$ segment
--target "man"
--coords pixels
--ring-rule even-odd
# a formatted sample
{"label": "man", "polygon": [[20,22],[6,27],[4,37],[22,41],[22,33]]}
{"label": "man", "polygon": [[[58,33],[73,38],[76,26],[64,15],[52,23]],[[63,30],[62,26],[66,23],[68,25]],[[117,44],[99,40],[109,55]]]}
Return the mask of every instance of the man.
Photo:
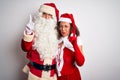
{"label": "man", "polygon": [[56,26],[57,21],[59,16],[59,12],[54,3],[46,3],[42,5],[41,5],[39,9],[39,14],[32,19],[32,16],[30,16],[30,20],[25,29],[23,38],[21,44],[22,48],[26,53],[27,51],[27,55],[26,57],[31,61],[23,68],[23,72],[28,73],[28,80],[56,80],[56,68],[55,64],[56,64],[55,58],[57,49],[57,33],[55,28]]}

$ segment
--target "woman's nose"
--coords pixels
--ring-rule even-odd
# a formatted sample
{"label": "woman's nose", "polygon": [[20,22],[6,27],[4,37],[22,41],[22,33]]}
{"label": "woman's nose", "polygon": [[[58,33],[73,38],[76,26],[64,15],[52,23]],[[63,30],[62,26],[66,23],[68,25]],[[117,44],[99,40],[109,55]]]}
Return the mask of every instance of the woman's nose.
{"label": "woman's nose", "polygon": [[62,28],[62,31],[66,30],[65,29],[64,25]]}

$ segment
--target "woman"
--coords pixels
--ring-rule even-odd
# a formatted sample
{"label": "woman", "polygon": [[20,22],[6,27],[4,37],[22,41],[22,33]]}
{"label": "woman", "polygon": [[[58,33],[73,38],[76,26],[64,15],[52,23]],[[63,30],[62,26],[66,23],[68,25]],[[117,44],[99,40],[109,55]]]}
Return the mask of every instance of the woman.
{"label": "woman", "polygon": [[56,58],[57,62],[57,68],[58,76],[58,80],[81,80],[80,72],[79,71],[77,67],[76,68],[76,63],[78,66],[82,66],[83,65],[85,60],[83,54],[81,41],[79,36],[79,32],[78,29],[75,24],[74,19],[72,14],[71,14],[66,13],[62,14],[58,22],[58,28],[57,26],[58,34],[59,43],[58,50],[58,54]]}

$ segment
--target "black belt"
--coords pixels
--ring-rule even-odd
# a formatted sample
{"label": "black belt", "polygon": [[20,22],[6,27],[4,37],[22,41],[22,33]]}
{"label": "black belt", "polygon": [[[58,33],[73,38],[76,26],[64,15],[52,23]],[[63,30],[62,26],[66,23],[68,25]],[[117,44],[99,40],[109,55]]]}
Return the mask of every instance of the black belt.
{"label": "black belt", "polygon": [[33,62],[31,62],[31,65],[37,69],[40,70],[48,71],[54,69],[56,69],[56,65],[55,64],[53,65],[47,65],[49,64],[43,65]]}

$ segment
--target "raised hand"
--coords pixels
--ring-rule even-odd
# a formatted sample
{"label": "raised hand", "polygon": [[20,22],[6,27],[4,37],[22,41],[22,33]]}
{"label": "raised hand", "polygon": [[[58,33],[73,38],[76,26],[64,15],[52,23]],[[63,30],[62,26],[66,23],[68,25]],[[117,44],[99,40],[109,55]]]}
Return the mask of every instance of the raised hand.
{"label": "raised hand", "polygon": [[29,21],[26,26],[26,30],[27,34],[31,34],[33,32],[34,26],[34,22],[31,20],[33,20],[31,14],[29,16]]}
{"label": "raised hand", "polygon": [[75,42],[77,42],[77,36],[74,34],[72,32],[69,38],[69,41],[73,44]]}
{"label": "raised hand", "polygon": [[27,25],[26,26],[31,30],[35,29],[34,28],[34,22],[32,21],[32,17],[30,13],[29,20],[29,21]]}
{"label": "raised hand", "polygon": [[77,43],[77,36],[76,35],[72,33],[70,36],[69,40],[72,44],[74,48],[75,52],[75,59],[78,66],[82,66],[84,64],[85,60],[84,56],[81,51]]}

